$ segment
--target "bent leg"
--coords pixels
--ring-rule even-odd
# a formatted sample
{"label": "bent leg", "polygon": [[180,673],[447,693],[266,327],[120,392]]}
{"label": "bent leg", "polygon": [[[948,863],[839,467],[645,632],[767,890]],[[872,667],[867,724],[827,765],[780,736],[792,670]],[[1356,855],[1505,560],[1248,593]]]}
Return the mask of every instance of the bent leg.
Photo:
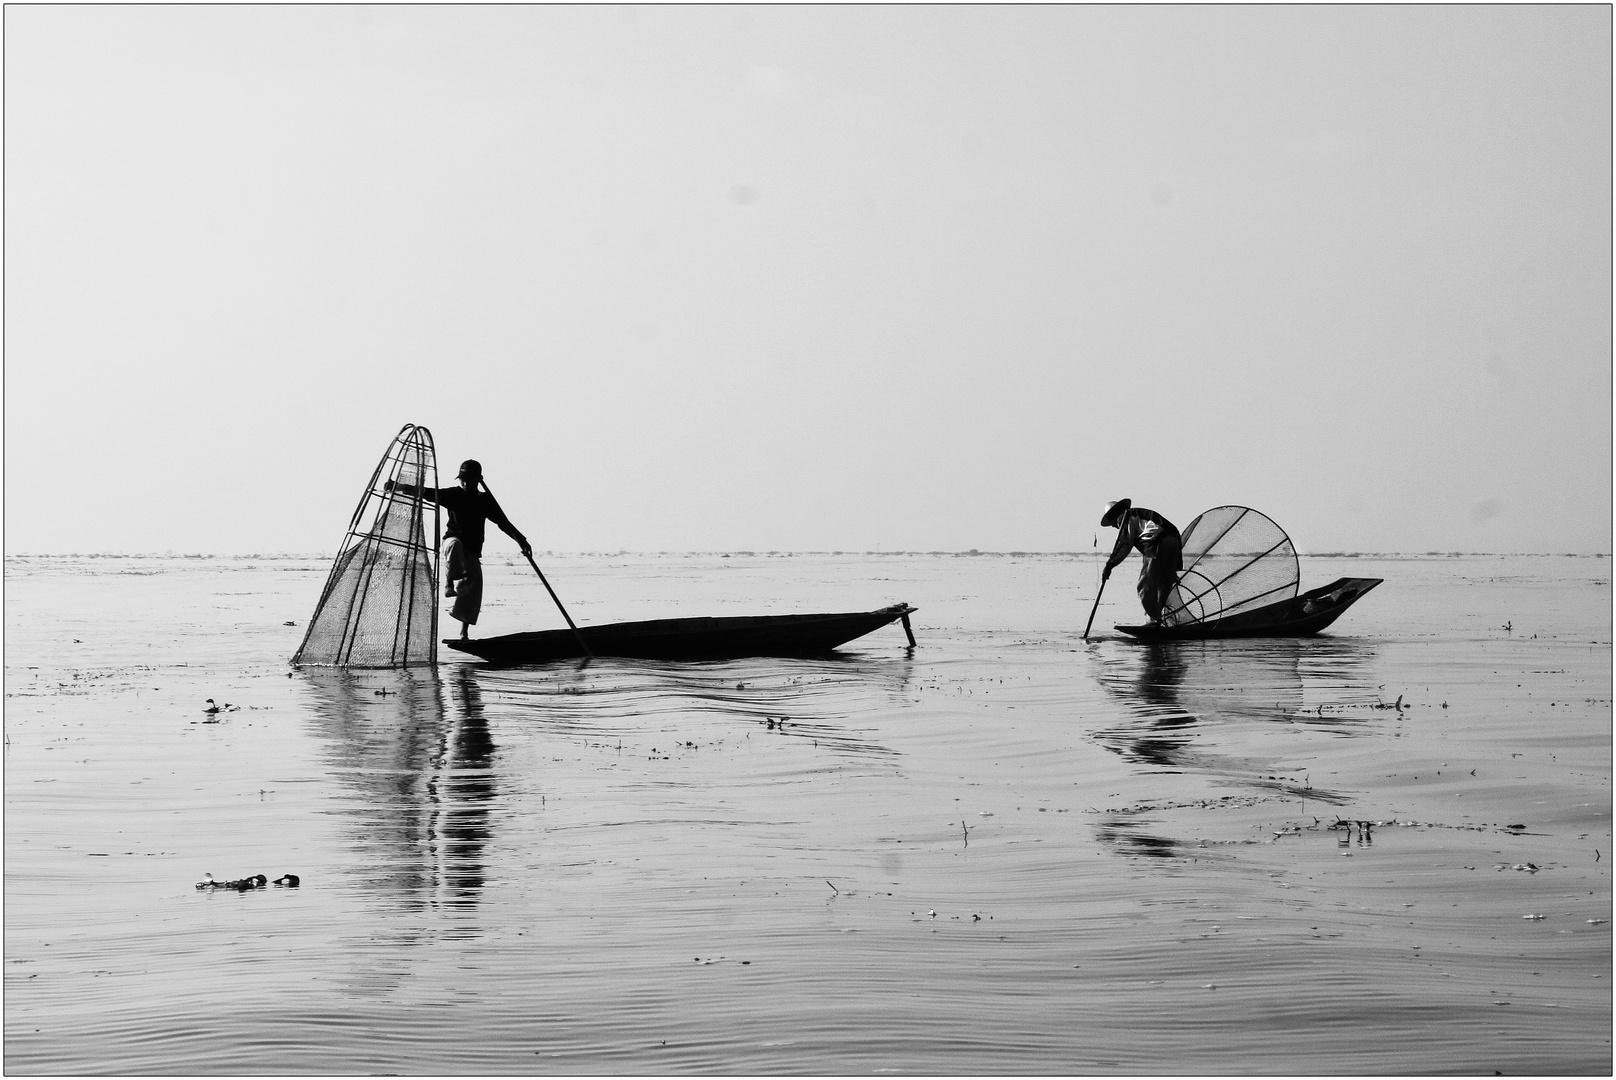
{"label": "bent leg", "polygon": [[443,574],[446,598],[457,596],[457,582],[465,576],[463,545],[458,538],[450,537],[445,542],[442,549],[443,559]]}
{"label": "bent leg", "polygon": [[1152,622],[1161,622],[1162,611],[1170,596],[1182,566],[1181,544],[1177,537],[1169,536],[1162,538],[1154,555],[1145,558],[1138,584],[1138,596],[1147,615]]}
{"label": "bent leg", "polygon": [[477,623],[480,612],[483,589],[482,569],[479,558],[462,554],[462,565],[463,575],[456,583],[456,597],[450,613],[452,617],[470,626]]}
{"label": "bent leg", "polygon": [[1137,594],[1147,617],[1152,622],[1159,622],[1162,608],[1166,598],[1166,590],[1159,581],[1159,560],[1148,556],[1143,559],[1143,564],[1137,585]]}

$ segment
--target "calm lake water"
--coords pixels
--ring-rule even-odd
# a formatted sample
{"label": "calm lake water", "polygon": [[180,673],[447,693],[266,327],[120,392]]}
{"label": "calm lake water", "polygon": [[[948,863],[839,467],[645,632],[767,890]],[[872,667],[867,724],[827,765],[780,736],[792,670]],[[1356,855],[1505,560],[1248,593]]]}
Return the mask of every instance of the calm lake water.
{"label": "calm lake water", "polygon": [[[1608,557],[1305,557],[1304,589],[1347,575],[1387,579],[1319,639],[1143,647],[1110,629],[1139,619],[1131,562],[1110,585],[1089,642],[1080,640],[1099,576],[1093,556],[671,555],[545,558],[540,563],[579,623],[684,615],[856,610],[912,602],[917,648],[893,624],[828,659],[681,664],[607,660],[498,671],[449,653],[434,673],[288,669],[329,567],[317,558],[22,558],[5,563],[5,1069],[10,1074],[1542,1073],[1611,1073],[1612,588]],[[531,570],[497,556],[480,636],[563,625]],[[196,881],[298,874],[299,888],[198,892]]]}

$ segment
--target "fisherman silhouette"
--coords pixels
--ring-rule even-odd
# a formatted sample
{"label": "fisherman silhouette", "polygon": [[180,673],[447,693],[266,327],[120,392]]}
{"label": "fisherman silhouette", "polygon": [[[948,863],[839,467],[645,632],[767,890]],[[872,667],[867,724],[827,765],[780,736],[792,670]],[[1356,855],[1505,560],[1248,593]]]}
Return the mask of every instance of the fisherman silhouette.
{"label": "fisherman silhouette", "polygon": [[1109,579],[1112,569],[1124,562],[1131,548],[1141,554],[1143,562],[1137,588],[1139,599],[1150,622],[1159,625],[1163,607],[1182,567],[1182,543],[1179,531],[1172,523],[1155,511],[1133,507],[1129,498],[1107,503],[1100,523],[1102,527],[1117,527],[1120,533],[1102,574],[1102,581]]}
{"label": "fisherman silhouette", "polygon": [[531,555],[531,545],[509,520],[491,493],[478,487],[482,480],[482,466],[476,459],[468,459],[461,464],[457,477],[458,487],[428,488],[388,481],[385,487],[412,496],[418,493],[443,507],[449,515],[444,546],[446,596],[456,599],[449,615],[462,623],[461,639],[468,639],[470,626],[477,623],[480,612],[483,584],[481,558],[486,522],[492,521],[517,543],[525,558]]}

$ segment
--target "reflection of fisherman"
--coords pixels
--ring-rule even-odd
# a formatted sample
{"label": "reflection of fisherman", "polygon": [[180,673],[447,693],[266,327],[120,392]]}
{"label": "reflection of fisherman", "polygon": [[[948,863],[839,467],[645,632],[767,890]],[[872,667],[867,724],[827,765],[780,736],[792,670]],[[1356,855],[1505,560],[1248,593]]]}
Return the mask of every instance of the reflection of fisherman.
{"label": "reflection of fisherman", "polygon": [[526,539],[509,521],[490,492],[478,488],[482,475],[480,463],[474,459],[462,463],[458,475],[459,486],[447,488],[420,488],[414,485],[388,483],[386,487],[412,496],[418,493],[436,502],[449,513],[444,547],[446,595],[456,599],[449,614],[462,623],[461,639],[469,638],[469,627],[477,622],[482,599],[482,571],[480,558],[485,534],[485,522],[491,520],[517,543],[524,557],[530,555],[531,547]]}
{"label": "reflection of fisherman", "polygon": [[1182,567],[1181,535],[1173,524],[1153,510],[1132,507],[1130,499],[1108,503],[1101,521],[1101,527],[1115,527],[1119,529],[1117,541],[1104,569],[1102,580],[1108,579],[1112,569],[1124,561],[1130,548],[1138,550],[1144,560],[1136,591],[1151,623],[1160,623],[1163,607]]}

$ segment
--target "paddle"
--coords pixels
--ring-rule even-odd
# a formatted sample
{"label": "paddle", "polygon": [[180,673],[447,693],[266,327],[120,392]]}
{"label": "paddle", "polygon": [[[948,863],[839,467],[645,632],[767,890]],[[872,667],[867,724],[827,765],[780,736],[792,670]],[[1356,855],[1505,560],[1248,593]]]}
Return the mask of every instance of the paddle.
{"label": "paddle", "polygon": [[[557,595],[534,560],[529,550],[525,556],[558,608],[577,639],[587,658],[593,659],[594,655],[578,628],[571,618]],[[479,480],[484,491],[493,497],[492,492],[484,480]]]}
{"label": "paddle", "polygon": [[1091,613],[1082,636],[1082,640],[1087,640],[1089,632],[1099,604],[1103,591],[1105,585],[1108,580],[1108,575],[1102,577],[1102,578]]}

